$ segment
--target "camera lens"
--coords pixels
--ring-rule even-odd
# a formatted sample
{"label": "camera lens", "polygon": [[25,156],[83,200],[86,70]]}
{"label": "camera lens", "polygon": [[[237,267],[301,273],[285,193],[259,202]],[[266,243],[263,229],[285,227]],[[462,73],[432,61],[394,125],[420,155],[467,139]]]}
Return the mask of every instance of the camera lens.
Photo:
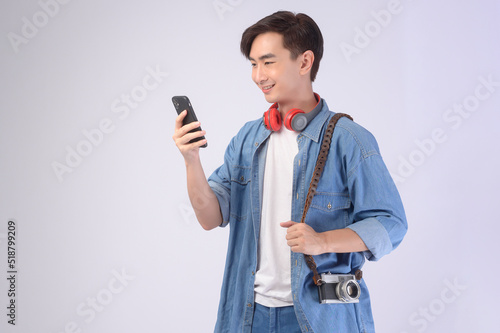
{"label": "camera lens", "polygon": [[360,295],[360,287],[357,281],[350,279],[352,280],[347,280],[339,282],[336,287],[336,291],[338,299],[344,302],[352,302],[358,299]]}
{"label": "camera lens", "polygon": [[351,283],[349,283],[346,288],[346,290],[347,294],[351,297],[356,297],[357,293],[358,295],[358,290],[356,286]]}

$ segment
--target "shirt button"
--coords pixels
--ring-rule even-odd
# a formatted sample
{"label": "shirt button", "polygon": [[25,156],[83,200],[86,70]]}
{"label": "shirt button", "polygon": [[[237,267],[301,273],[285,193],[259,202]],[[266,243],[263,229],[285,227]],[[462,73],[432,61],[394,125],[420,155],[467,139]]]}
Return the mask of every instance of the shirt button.
{"label": "shirt button", "polygon": [[247,303],[247,307],[252,307],[252,304],[251,303]]}
{"label": "shirt button", "polygon": [[257,141],[255,144],[255,147],[257,147],[259,143]]}
{"label": "shirt button", "polygon": [[328,203],[327,208],[329,209],[333,208],[332,207],[331,203]]}
{"label": "shirt button", "polygon": [[240,178],[240,182],[241,180],[243,182],[244,180],[244,176],[241,176]]}

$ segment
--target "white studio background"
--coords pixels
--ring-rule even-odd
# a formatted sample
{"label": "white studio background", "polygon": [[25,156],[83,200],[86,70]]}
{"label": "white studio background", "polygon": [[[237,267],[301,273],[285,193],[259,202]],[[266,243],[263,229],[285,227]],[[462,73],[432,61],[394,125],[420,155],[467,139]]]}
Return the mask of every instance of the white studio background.
{"label": "white studio background", "polygon": [[[241,0],[159,1],[4,0],[0,5],[0,90],[0,332],[212,332],[215,322],[227,245],[228,228],[207,232],[197,225],[186,192],[184,163],[172,140],[175,114],[171,101],[173,95],[189,95],[206,132],[209,145],[201,154],[207,177],[221,162],[228,141],[246,121],[258,118],[269,107],[250,79],[250,65],[238,51],[242,31],[261,18],[280,9],[307,13],[319,24],[325,38],[325,53],[314,87],[334,111],[347,112],[377,137],[384,159],[396,181],[406,208],[410,230],[398,250],[378,262],[365,264],[365,277],[370,289],[377,332],[492,332],[497,326],[494,312],[500,295],[495,281],[499,272],[495,256],[498,227],[497,207],[499,182],[498,135],[500,96],[500,10],[499,1],[405,0],[349,1],[245,1]],[[8,239],[9,221],[15,222],[15,296],[10,295]],[[15,326],[8,323],[11,300],[15,301]]]}

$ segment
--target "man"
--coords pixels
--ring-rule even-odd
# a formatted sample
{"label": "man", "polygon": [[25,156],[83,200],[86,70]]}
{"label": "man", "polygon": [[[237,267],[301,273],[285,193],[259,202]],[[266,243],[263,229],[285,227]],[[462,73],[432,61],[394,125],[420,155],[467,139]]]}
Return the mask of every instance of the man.
{"label": "man", "polygon": [[[181,113],[176,120],[174,139],[185,160],[189,196],[199,222],[205,230],[230,224],[230,235],[216,328],[217,332],[374,332],[369,295],[364,279],[359,280],[360,291],[359,303],[320,304],[311,269],[305,263],[304,254],[313,255],[319,273],[353,274],[362,267],[365,259],[377,260],[397,247],[406,233],[407,223],[399,194],[382,160],[374,137],[366,130],[345,117],[339,120],[332,137],[328,158],[304,223],[300,223],[307,193],[328,121],[333,115],[325,101],[313,92],[312,83],[316,76],[323,51],[323,38],[317,25],[308,15],[278,12],[259,21],[244,32],[241,41],[241,51],[252,63],[252,78],[269,103],[275,103],[262,119],[248,122],[231,141],[226,151],[223,164],[206,181],[199,156],[199,148],[206,140],[188,143],[194,138],[204,135],[204,131],[188,133],[200,124],[181,125],[186,112]],[[290,114],[300,113],[306,117],[305,128],[294,129]],[[280,127],[280,117],[287,124]]]}

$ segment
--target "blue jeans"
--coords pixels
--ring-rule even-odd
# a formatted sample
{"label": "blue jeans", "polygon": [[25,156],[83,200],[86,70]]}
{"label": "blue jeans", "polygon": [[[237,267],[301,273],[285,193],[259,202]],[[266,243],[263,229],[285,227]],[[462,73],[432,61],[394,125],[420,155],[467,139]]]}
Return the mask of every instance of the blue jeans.
{"label": "blue jeans", "polygon": [[252,324],[252,333],[300,333],[302,332],[298,323],[293,306],[271,308],[255,303],[254,312],[254,316]]}

